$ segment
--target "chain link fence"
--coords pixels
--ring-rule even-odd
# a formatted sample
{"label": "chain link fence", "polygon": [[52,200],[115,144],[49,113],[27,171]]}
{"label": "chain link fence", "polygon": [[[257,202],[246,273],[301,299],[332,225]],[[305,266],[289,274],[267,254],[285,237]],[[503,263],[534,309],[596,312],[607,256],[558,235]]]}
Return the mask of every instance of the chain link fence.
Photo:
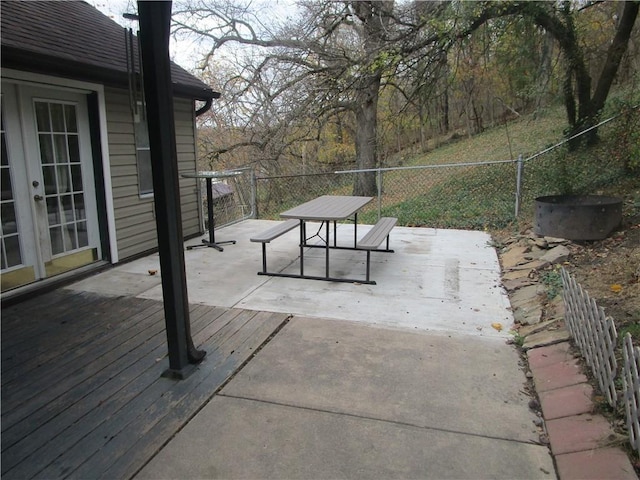
{"label": "chain link fence", "polygon": [[374,174],[376,178],[376,200],[358,214],[363,223],[373,223],[381,216],[390,216],[398,218],[398,225],[458,228],[472,229],[506,225],[515,218],[516,162],[457,164],[392,168],[369,171],[347,171],[310,175],[271,177],[256,177],[256,193],[258,218],[277,219],[282,211],[321,195],[351,195],[357,175]]}
{"label": "chain link fence", "polygon": [[224,182],[234,191],[232,195],[216,200],[215,209],[216,227],[227,225],[247,218],[278,219],[281,212],[321,195],[352,195],[357,175],[374,175],[377,191],[373,194],[377,199],[358,215],[364,223],[375,223],[380,216],[397,217],[399,225],[467,229],[498,229],[506,227],[517,219],[533,219],[536,198],[540,196],[563,194],[591,194],[629,175],[629,159],[616,154],[617,131],[613,117],[596,126],[600,140],[585,156],[582,148],[568,149],[568,142],[582,141],[581,135],[590,134],[589,130],[532,155],[521,155],[516,159],[476,162],[461,158],[459,163],[428,165],[406,165],[387,168],[276,176],[256,176],[251,169],[242,169],[242,174]]}

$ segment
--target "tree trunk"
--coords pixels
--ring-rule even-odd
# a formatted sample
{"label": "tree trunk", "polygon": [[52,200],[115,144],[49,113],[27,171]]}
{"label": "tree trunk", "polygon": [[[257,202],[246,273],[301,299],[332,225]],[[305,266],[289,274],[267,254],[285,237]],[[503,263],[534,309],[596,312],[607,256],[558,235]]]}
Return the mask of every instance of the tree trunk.
{"label": "tree trunk", "polygon": [[[372,0],[370,1],[353,1],[349,2],[353,12],[362,23],[361,37],[364,49],[367,55],[367,65],[361,72],[356,88],[355,103],[352,108],[355,113],[356,125],[355,145],[356,149],[356,163],[358,169],[373,169],[377,167],[377,113],[379,93],[384,66],[382,62],[376,62],[383,50],[384,40],[393,9],[394,2],[390,0]],[[376,180],[376,175],[374,171],[358,173],[353,188],[354,195],[371,196],[377,195]]]}
{"label": "tree trunk", "polygon": [[598,81],[592,100],[592,110],[595,115],[603,108],[607,97],[618,70],[621,61],[624,54],[627,49],[632,30],[639,12],[640,2],[627,1],[624,5],[622,16],[620,20],[616,34],[609,48],[606,61]]}
{"label": "tree trunk", "polygon": [[426,140],[425,123],[424,106],[421,101],[418,106],[419,117],[420,149],[422,153],[426,152]]}
{"label": "tree trunk", "polygon": [[[355,144],[357,169],[373,169],[377,167],[377,111],[380,82],[380,74],[372,74],[364,77],[361,82],[361,88],[358,92],[358,100],[355,109],[356,127]],[[372,196],[377,195],[376,177],[375,172],[363,172],[358,174],[354,183],[353,195]]]}
{"label": "tree trunk", "polygon": [[[552,35],[558,42],[566,57],[567,67],[564,88],[565,104],[570,125],[569,136],[574,135],[596,124],[600,112],[604,105],[624,53],[626,51],[632,30],[638,15],[640,4],[633,1],[625,2],[623,12],[614,38],[609,49],[606,61],[598,81],[593,97],[591,95],[591,88],[592,80],[586,67],[581,47],[578,41],[572,15],[570,2],[564,0],[560,14],[563,21],[560,21],[549,14],[548,10],[539,8],[540,4],[533,2],[527,3],[524,8],[532,9],[534,21]],[[589,142],[595,141],[597,131],[593,130],[589,137]],[[575,141],[570,144],[571,149],[579,142]],[[573,83],[575,80],[575,92]]]}
{"label": "tree trunk", "polygon": [[440,134],[446,134],[450,131],[449,114],[449,88],[446,84],[445,86],[441,100],[440,117],[439,115],[440,121],[439,123],[440,127]]}
{"label": "tree trunk", "polygon": [[540,65],[536,77],[537,81],[536,102],[536,110],[540,110],[543,106],[545,93],[547,90],[548,84],[552,75],[552,71],[553,67],[552,62],[553,49],[554,45],[553,42],[553,37],[549,32],[545,32],[542,48]]}

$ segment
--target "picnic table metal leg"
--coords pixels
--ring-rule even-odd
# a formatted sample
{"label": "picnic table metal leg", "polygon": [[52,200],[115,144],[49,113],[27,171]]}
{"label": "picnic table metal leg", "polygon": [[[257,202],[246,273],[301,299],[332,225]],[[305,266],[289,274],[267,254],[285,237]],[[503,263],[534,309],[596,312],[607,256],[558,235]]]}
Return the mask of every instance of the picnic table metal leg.
{"label": "picnic table metal leg", "polygon": [[301,219],[300,222],[300,276],[304,276],[304,248],[306,241],[306,226],[305,221]]}
{"label": "picnic table metal leg", "polygon": [[[326,278],[330,278],[329,271],[329,251],[330,247],[329,242],[329,222],[326,222],[326,227],[325,258],[325,274]],[[335,224],[334,226],[334,243],[335,241]]]}
{"label": "picnic table metal leg", "polygon": [[262,257],[263,269],[263,273],[266,274],[267,272],[266,250],[266,244],[264,241],[262,244]]}
{"label": "picnic table metal leg", "polygon": [[337,221],[334,220],[333,222],[334,232],[334,238],[333,243],[335,248],[337,245]]}
{"label": "picnic table metal leg", "polygon": [[358,216],[357,211],[354,215],[354,248],[357,248],[357,224],[358,224],[357,220]]}
{"label": "picnic table metal leg", "polygon": [[370,258],[371,252],[372,251],[368,250],[366,252],[367,256],[366,254],[366,281],[369,282],[370,280]]}

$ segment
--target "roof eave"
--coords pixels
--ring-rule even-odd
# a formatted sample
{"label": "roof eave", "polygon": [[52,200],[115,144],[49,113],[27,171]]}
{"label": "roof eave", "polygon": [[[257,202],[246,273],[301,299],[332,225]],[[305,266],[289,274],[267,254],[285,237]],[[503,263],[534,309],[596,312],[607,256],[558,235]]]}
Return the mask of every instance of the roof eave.
{"label": "roof eave", "polygon": [[[123,88],[128,88],[129,81],[128,73],[95,65],[89,65],[77,61],[55,57],[35,52],[29,52],[13,47],[3,45],[1,50],[2,68],[8,68],[42,74],[46,74],[65,78],[69,78]],[[173,92],[175,96],[203,101],[220,98],[221,94],[210,89],[177,83],[173,83]]]}

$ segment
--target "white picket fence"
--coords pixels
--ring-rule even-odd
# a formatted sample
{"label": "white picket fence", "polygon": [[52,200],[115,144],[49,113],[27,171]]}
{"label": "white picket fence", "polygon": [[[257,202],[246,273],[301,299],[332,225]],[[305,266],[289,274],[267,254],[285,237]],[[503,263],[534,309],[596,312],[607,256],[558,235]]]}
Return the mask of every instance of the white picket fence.
{"label": "white picket fence", "polygon": [[563,267],[561,271],[563,286],[563,298],[565,306],[565,322],[570,333],[597,381],[598,386],[611,406],[615,407],[619,400],[616,392],[615,383],[617,376],[621,375],[624,389],[622,399],[624,403],[631,446],[640,454],[640,349],[633,346],[630,334],[626,334],[623,344],[624,365],[619,373],[614,349],[618,341],[618,335],[612,318],[607,316],[604,311]]}
{"label": "white picket fence", "polygon": [[640,456],[640,423],[639,419],[640,409],[640,381],[639,377],[640,365],[640,348],[633,346],[631,334],[627,333],[624,338],[624,342],[623,355],[624,359],[623,376],[623,395],[628,429],[631,444]]}

